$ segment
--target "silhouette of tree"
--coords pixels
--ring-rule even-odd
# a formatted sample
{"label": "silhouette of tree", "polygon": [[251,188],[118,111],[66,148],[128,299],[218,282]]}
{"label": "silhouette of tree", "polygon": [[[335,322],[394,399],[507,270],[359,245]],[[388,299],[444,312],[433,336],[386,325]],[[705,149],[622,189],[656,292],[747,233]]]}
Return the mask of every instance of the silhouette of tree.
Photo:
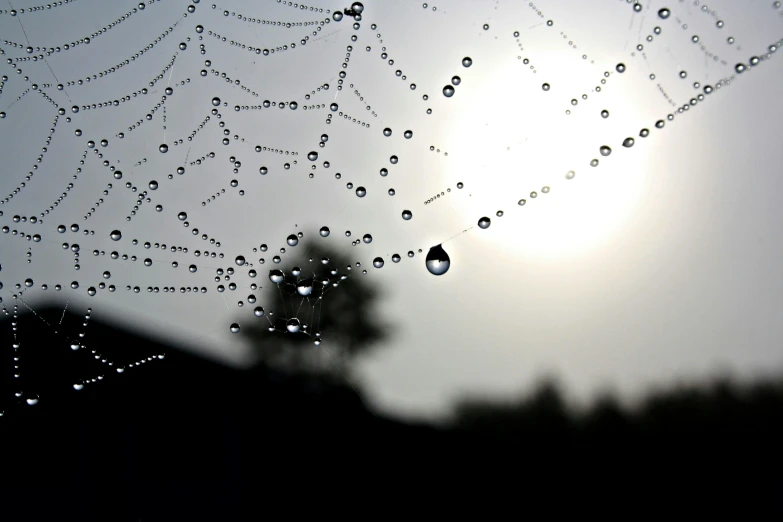
{"label": "silhouette of tree", "polygon": [[[351,370],[352,363],[378,346],[379,342],[388,338],[389,332],[387,325],[381,322],[373,309],[382,292],[368,275],[363,275],[360,267],[352,267],[349,259],[337,251],[325,247],[317,241],[310,241],[295,247],[304,254],[286,265],[264,266],[258,270],[262,286],[279,287],[268,294],[275,297],[274,304],[266,307],[265,316],[249,324],[245,317],[241,331],[256,350],[259,363],[289,374],[307,374],[347,382],[355,380]],[[314,277],[314,291],[309,297],[299,296],[296,291],[297,282]],[[285,282],[277,286],[269,280],[269,270],[284,269]],[[294,334],[286,330],[286,321],[295,317],[306,327]],[[298,277],[291,273],[296,265],[302,269]],[[269,331],[270,326],[275,326],[275,331]],[[328,264],[320,262],[326,257]],[[320,346],[314,343],[320,339]]]}

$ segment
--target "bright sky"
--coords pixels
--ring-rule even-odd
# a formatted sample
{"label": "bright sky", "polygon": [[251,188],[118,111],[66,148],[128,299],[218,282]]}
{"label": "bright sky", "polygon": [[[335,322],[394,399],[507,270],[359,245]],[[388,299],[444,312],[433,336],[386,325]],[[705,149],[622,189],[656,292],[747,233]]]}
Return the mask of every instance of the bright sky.
{"label": "bright sky", "polygon": [[[336,23],[330,14],[277,4],[235,1],[218,4],[153,2],[134,12],[134,2],[80,2],[27,13],[0,11],[4,80],[0,88],[2,180],[0,255],[3,304],[11,310],[15,284],[34,279],[23,299],[33,308],[51,300],[129,325],[230,365],[250,364],[252,349],[228,325],[259,321],[245,298],[252,292],[266,309],[276,290],[267,277],[270,267],[289,271],[305,253],[286,245],[286,237],[301,231],[362,264],[351,272],[384,292],[376,308],[394,334],[359,370],[367,391],[376,407],[395,414],[442,418],[456,398],[476,393],[504,398],[532,388],[544,374],[557,374],[577,402],[609,388],[630,399],[649,388],[726,371],[746,377],[780,369],[782,288],[779,195],[783,106],[778,90],[783,74],[769,46],[780,38],[783,16],[770,3],[711,2],[708,11],[683,2],[645,2],[639,13],[626,1],[578,3],[564,1],[475,3],[365,2],[358,30],[349,16]],[[429,275],[423,263],[428,248],[442,242],[452,261],[442,277]],[[236,268],[236,290],[217,291],[216,269]],[[261,106],[264,100],[298,103],[297,110],[275,107],[235,111],[234,106]],[[732,76],[732,80],[679,115],[677,108]],[[142,247],[146,241],[189,248],[188,254]],[[102,282],[118,287],[88,296],[87,289]],[[194,256],[196,249],[225,254],[223,260]],[[182,286],[207,287],[206,294],[179,294]],[[80,232],[57,233],[57,225],[79,223]],[[176,287],[176,292],[147,293],[147,286]],[[41,235],[41,242],[29,242],[12,231]],[[74,269],[73,243],[80,244],[79,271]],[[111,260],[113,249],[138,261]],[[116,107],[83,107],[125,98]],[[234,265],[236,255],[244,255],[253,267]],[[324,224],[333,231],[328,238],[316,237]],[[442,92],[458,76],[452,98]],[[350,246],[368,232],[374,241]],[[486,230],[476,225],[485,215],[492,223]],[[123,233],[120,242],[108,238],[115,228]],[[735,64],[744,63],[751,70],[737,75]],[[371,266],[377,256],[386,260],[381,270]],[[657,12],[665,6],[672,12],[665,20]],[[187,212],[187,229],[176,215]],[[63,49],[87,36],[92,41]],[[750,68],[751,55],[765,58]],[[256,145],[284,152],[254,151]]]}

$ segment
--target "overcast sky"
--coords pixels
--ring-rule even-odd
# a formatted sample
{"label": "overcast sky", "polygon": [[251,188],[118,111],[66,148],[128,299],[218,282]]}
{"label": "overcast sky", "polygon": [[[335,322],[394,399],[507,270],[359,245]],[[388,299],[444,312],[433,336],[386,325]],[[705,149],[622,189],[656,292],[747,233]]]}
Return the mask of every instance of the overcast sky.
{"label": "overcast sky", "polygon": [[[2,226],[42,238],[36,243],[12,233],[0,234],[0,297],[10,310],[16,284],[33,279],[23,298],[33,308],[51,301],[129,325],[229,365],[251,364],[251,347],[228,326],[267,320],[253,317],[254,306],[270,307],[276,290],[267,277],[270,267],[288,271],[308,257],[285,241],[300,231],[362,264],[350,272],[383,291],[376,310],[393,329],[385,346],[360,364],[360,374],[373,405],[389,413],[440,418],[457,397],[471,393],[507,398],[531,388],[543,374],[557,374],[574,399],[583,401],[608,388],[630,399],[650,388],[727,371],[744,378],[781,369],[783,278],[780,271],[782,214],[779,210],[782,108],[779,57],[769,49],[783,34],[783,15],[770,2],[711,1],[707,10],[679,1],[644,2],[639,13],[626,1],[486,2],[365,2],[358,30],[349,16],[335,22],[331,11],[349,6],[318,1],[320,12],[271,2],[150,2],[140,11],[136,2],[81,1],[31,12],[18,11],[40,3],[15,1],[0,13],[3,58],[0,102]],[[424,259],[429,247],[442,243],[452,260],[448,273],[435,277],[426,270]],[[217,292],[216,269],[235,268],[237,289]],[[189,253],[143,247],[146,241],[189,248]],[[103,282],[117,287],[88,297],[88,288]],[[207,287],[206,294],[179,293],[181,286]],[[195,257],[194,250],[224,253],[224,258]],[[177,292],[147,293],[148,286],[175,287]],[[140,192],[149,197],[127,222]],[[74,269],[73,243],[80,245],[79,270]],[[110,259],[113,250],[138,260]],[[492,220],[487,230],[476,225],[485,215]],[[263,108],[264,101],[299,105]],[[373,242],[350,245],[369,232]],[[332,229],[328,238],[317,236],[322,225]],[[454,96],[443,96],[455,75]],[[386,260],[382,269],[372,268],[376,256]],[[254,266],[234,264],[239,254]],[[80,232],[57,232],[76,223]],[[697,105],[678,113],[694,97]]]}

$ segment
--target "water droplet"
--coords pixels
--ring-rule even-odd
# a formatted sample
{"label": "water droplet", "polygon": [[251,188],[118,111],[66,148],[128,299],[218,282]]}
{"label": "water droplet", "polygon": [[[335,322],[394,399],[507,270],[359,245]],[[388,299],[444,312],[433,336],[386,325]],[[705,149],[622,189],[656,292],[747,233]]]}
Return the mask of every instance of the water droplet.
{"label": "water droplet", "polygon": [[550,84],[547,83],[543,83],[542,85],[542,89],[545,91],[549,91],[550,89]]}
{"label": "water droplet", "polygon": [[304,296],[308,296],[312,293],[313,289],[313,278],[308,278],[297,282],[296,288],[299,295]]}
{"label": "water droplet", "polygon": [[31,406],[37,405],[39,401],[39,397],[37,394],[31,396],[26,399],[26,403]]}
{"label": "water droplet", "polygon": [[601,111],[601,116],[604,118],[608,118],[609,116],[609,111],[604,109],[604,110]]}
{"label": "water droplet", "polygon": [[212,99],[212,105],[218,107],[216,106],[220,106],[221,102],[221,100],[219,97],[215,97],[213,98]]}
{"label": "water droplet", "polygon": [[454,87],[450,85],[447,85],[443,87],[443,93],[445,97],[451,97],[454,95],[455,91]]}
{"label": "water droplet", "polygon": [[189,272],[194,273],[196,273],[198,269],[197,266],[198,265],[192,264],[189,267]]}
{"label": "water droplet", "polygon": [[404,133],[404,137],[407,139],[411,139],[413,135],[413,132],[410,130],[406,130]]}
{"label": "water droplet", "polygon": [[371,234],[365,234],[362,239],[364,243],[368,244],[372,242],[373,240],[373,238]]}
{"label": "water droplet", "polygon": [[373,261],[373,266],[376,268],[382,268],[384,265],[384,260],[380,257],[376,257]]}
{"label": "water droplet", "polygon": [[618,63],[616,67],[616,71],[619,73],[621,73],[625,72],[626,68],[625,64],[621,63]]}
{"label": "water droplet", "polygon": [[635,140],[631,137],[627,137],[622,143],[623,147],[629,148],[633,146],[635,144]]}
{"label": "water droplet", "polygon": [[113,241],[119,241],[122,237],[122,235],[120,231],[119,230],[115,230],[111,232],[110,237]]}
{"label": "water droplet", "polygon": [[595,167],[597,167],[599,164],[599,160],[597,159],[592,159],[590,162],[590,166]]}
{"label": "water droplet", "polygon": [[409,210],[404,210],[402,213],[402,218],[405,220],[410,220],[412,217],[412,212]]}
{"label": "water droplet", "polygon": [[737,63],[735,66],[735,71],[739,74],[743,73],[746,69],[746,66],[742,63]]}
{"label": "water droplet", "polygon": [[330,230],[328,227],[324,226],[320,228],[319,234],[323,237],[328,237],[330,234]]}
{"label": "water droplet", "polygon": [[318,153],[315,151],[311,151],[310,153],[309,151],[307,158],[311,161],[316,161],[318,158]]}
{"label": "water droplet", "polygon": [[484,30],[488,30],[490,26],[488,25],[490,24],[484,24],[483,27]]}
{"label": "water droplet", "polygon": [[392,260],[395,264],[396,263],[400,262],[401,258],[401,256],[400,255],[395,253],[395,254],[392,255]]}
{"label": "water droplet", "polygon": [[78,391],[82,390],[84,387],[84,385],[82,381],[77,381],[73,386],[74,389]]}
{"label": "water droplet", "polygon": [[178,218],[180,221],[184,221],[186,220],[188,216],[186,212],[183,211],[178,213]]}
{"label": "water droplet", "polygon": [[338,10],[333,13],[333,20],[337,22],[341,21],[343,17],[343,13],[342,12]]}
{"label": "water droplet", "polygon": [[665,125],[665,121],[663,120],[659,120],[655,123],[655,127],[659,129],[662,129]]}
{"label": "water droplet", "polygon": [[387,127],[388,128],[383,129],[383,135],[387,137],[389,137],[392,135],[392,131],[391,129]]}
{"label": "water droplet", "polygon": [[451,81],[452,85],[457,86],[461,83],[461,79],[460,77],[455,75],[455,76],[452,77]]}
{"label": "water droplet", "polygon": [[602,145],[599,150],[601,155],[604,156],[608,156],[611,154],[612,150],[609,146],[605,145]]}
{"label": "water droplet", "polygon": [[357,187],[355,191],[356,195],[361,198],[365,196],[367,192],[365,188],[360,186],[361,187]]}
{"label": "water droplet", "polygon": [[244,257],[245,256],[239,255],[235,257],[235,263],[237,266],[241,266],[245,265],[246,261]]}
{"label": "water droplet", "polygon": [[[449,270],[450,264],[450,259],[448,255],[441,245],[437,245],[430,248],[425,260],[425,266],[430,273],[437,276],[445,274]],[[414,254],[413,251],[409,251],[408,256],[413,258]]]}
{"label": "water droplet", "polygon": [[469,57],[464,57],[462,60],[462,65],[467,68],[471,66],[472,64],[472,59]]}
{"label": "water droplet", "polygon": [[670,16],[671,12],[668,8],[663,8],[658,11],[658,16],[662,19],[666,19]]}
{"label": "water droplet", "polygon": [[230,327],[230,331],[235,334],[239,332],[240,330],[240,325],[237,323],[232,323]]}
{"label": "water droplet", "polygon": [[491,222],[490,218],[489,218],[485,216],[485,217],[480,218],[478,222],[478,226],[482,229],[486,229],[490,226]]}
{"label": "water droplet", "polygon": [[289,333],[296,333],[300,331],[300,325],[301,327],[300,321],[296,318],[291,318],[293,319],[289,319],[286,323],[286,328]]}
{"label": "water droplet", "polygon": [[159,151],[162,153],[164,153],[168,152],[168,145],[166,144],[161,144],[159,147]]}
{"label": "water droplet", "polygon": [[264,311],[263,307],[259,306],[254,309],[254,314],[256,317],[260,317],[264,316]]}
{"label": "water droplet", "polygon": [[457,184],[457,188],[460,189],[461,189],[465,186],[464,185],[462,182],[458,182]]}
{"label": "water droplet", "polygon": [[649,129],[645,128],[644,128],[640,130],[639,136],[643,138],[645,138],[649,136]]}
{"label": "water droplet", "polygon": [[269,278],[272,283],[279,284],[284,283],[285,277],[282,271],[278,269],[274,269],[269,271]]}
{"label": "water droplet", "polygon": [[575,171],[571,170],[570,170],[566,173],[565,178],[569,180],[574,178],[575,176]]}

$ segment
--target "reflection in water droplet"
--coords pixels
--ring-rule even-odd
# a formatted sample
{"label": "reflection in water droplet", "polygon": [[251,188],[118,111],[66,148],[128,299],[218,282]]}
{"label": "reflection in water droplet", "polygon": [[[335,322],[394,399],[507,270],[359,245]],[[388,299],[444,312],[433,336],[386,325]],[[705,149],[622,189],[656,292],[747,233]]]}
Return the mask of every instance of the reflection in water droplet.
{"label": "reflection in water droplet", "polygon": [[478,226],[483,229],[487,229],[490,225],[491,221],[487,216],[480,218],[478,222]]}
{"label": "reflection in water droplet", "polygon": [[[436,245],[438,246],[431,247],[425,259],[425,266],[430,273],[434,275],[443,275],[449,270],[450,264],[450,259],[448,255],[441,245]],[[413,251],[409,251],[408,256],[413,258]]]}
{"label": "reflection in water droplet", "polygon": [[308,296],[312,293],[313,289],[313,278],[308,278],[297,282],[296,289],[298,294],[302,296]]}
{"label": "reflection in water droplet", "polygon": [[293,319],[289,319],[286,323],[286,328],[288,332],[292,333],[296,333],[300,331],[300,325],[301,327],[300,321],[296,318],[291,318]]}

